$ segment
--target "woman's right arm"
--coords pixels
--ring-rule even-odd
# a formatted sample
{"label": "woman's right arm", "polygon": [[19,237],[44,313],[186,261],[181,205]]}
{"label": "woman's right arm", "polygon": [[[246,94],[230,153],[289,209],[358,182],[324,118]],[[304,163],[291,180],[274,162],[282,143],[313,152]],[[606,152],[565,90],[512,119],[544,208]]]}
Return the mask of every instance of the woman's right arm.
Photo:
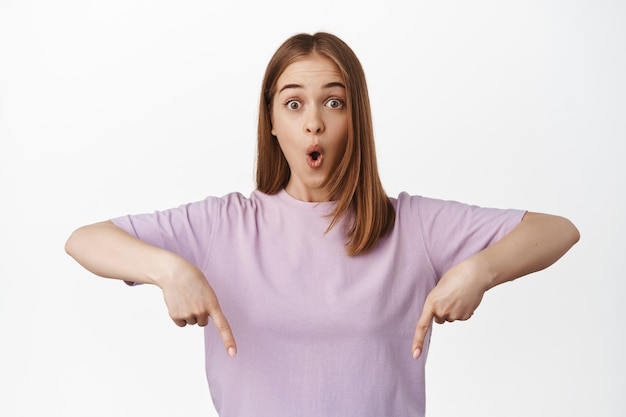
{"label": "woman's right arm", "polygon": [[106,221],[82,227],[73,232],[65,246],[66,252],[85,268],[95,274],[103,277],[156,285],[162,290],[170,316],[175,323],[181,327],[190,324],[207,325],[210,316],[219,331],[228,354],[232,357],[236,354],[236,345],[228,322],[222,312],[215,294],[201,271],[192,264],[177,254],[148,244],[129,234],[110,221]]}

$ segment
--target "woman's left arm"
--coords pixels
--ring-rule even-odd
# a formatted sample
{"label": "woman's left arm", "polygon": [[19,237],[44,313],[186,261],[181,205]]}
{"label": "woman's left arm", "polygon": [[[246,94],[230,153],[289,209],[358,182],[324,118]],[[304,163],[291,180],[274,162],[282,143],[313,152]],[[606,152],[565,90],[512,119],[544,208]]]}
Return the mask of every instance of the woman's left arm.
{"label": "woman's left arm", "polygon": [[417,325],[411,352],[416,359],[420,356],[425,338],[433,319],[438,323],[469,319],[480,303],[485,292],[497,285],[543,269],[551,265],[567,252],[579,239],[579,233],[576,227],[568,220],[562,217],[538,213],[528,212],[513,230],[496,243],[461,262],[446,272],[427,297]]}

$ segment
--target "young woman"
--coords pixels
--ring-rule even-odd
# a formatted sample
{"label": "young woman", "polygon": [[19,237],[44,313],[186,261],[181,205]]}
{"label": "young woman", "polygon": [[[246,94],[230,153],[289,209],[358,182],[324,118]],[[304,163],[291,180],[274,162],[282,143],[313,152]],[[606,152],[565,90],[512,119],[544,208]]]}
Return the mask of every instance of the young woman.
{"label": "young woman", "polygon": [[424,412],[424,368],[431,323],[469,319],[487,289],[551,265],[579,239],[578,230],[563,217],[521,211],[484,208],[402,194],[392,199],[385,194],[378,176],[367,88],[361,65],[349,46],[331,34],[297,35],[287,40],[270,60],[262,86],[258,134],[257,188],[248,198],[236,193],[187,204],[167,211],[128,216],[76,229],[65,246],[68,253],[94,274],[133,282],[156,284],[162,289],[169,313],[176,325],[207,325],[210,318],[217,329],[205,328],[207,377],[215,407],[221,416],[422,416]]}

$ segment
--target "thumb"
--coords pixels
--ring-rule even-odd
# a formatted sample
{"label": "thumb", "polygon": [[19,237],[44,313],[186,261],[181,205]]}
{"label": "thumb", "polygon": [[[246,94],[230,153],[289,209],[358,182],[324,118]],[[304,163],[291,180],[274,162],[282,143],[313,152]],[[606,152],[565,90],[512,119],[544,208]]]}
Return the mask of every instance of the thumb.
{"label": "thumb", "polygon": [[434,315],[432,309],[428,303],[423,306],[422,313],[418,321],[414,335],[412,347],[412,354],[414,359],[418,359],[422,353],[425,339],[431,326]]}

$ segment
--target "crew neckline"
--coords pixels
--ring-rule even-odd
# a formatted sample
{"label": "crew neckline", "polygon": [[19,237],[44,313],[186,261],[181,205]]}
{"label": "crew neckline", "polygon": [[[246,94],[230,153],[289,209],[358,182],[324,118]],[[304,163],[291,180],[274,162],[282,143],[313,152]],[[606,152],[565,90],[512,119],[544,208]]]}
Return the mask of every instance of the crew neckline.
{"label": "crew neckline", "polygon": [[302,209],[329,212],[337,205],[337,201],[310,202],[300,200],[292,196],[283,188],[277,194],[277,196],[290,205]]}

